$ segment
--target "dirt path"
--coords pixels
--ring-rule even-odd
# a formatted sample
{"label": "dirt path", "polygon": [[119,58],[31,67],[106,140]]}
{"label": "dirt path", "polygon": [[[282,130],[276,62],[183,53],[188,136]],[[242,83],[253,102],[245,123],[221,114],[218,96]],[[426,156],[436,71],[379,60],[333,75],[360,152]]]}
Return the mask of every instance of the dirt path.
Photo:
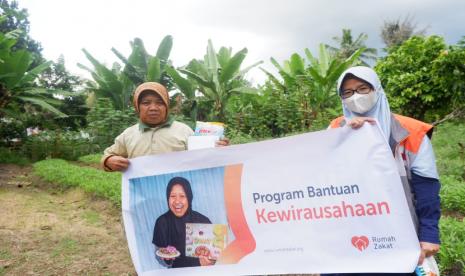
{"label": "dirt path", "polygon": [[0,275],[136,275],[128,251],[122,228],[120,210],[103,200],[92,199],[77,188],[63,191],[32,176],[30,167],[23,168],[12,165],[0,164]]}

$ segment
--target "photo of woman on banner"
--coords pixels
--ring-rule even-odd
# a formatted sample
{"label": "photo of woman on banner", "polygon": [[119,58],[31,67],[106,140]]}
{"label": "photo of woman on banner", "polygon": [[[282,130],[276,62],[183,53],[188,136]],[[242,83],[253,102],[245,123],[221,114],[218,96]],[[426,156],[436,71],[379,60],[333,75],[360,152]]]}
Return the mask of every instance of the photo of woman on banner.
{"label": "photo of woman on banner", "polygon": [[166,190],[166,196],[169,210],[157,218],[154,228],[152,243],[155,245],[156,250],[162,250],[167,248],[172,251],[179,252],[177,257],[161,257],[157,253],[157,260],[164,262],[168,267],[177,268],[182,267],[205,266],[212,265],[216,262],[202,255],[198,258],[186,256],[186,223],[200,223],[211,224],[210,219],[198,212],[192,210],[193,195],[190,183],[186,178],[180,177],[174,177],[168,183]]}
{"label": "photo of woman on banner", "polygon": [[[430,138],[433,130],[433,126],[411,118],[391,113],[388,101],[376,72],[369,67],[357,66],[348,69],[340,76],[337,86],[337,92],[341,99],[344,115],[331,122],[330,128],[335,128],[347,125],[355,130],[362,127],[365,122],[372,124],[377,123],[389,144],[398,166],[403,186],[420,243],[421,253],[418,264],[422,264],[425,258],[433,256],[439,251],[440,244],[438,227],[440,216],[440,200],[439,196],[440,184],[435,162],[435,158]],[[327,275],[414,275],[413,272],[405,274],[324,274]]]}

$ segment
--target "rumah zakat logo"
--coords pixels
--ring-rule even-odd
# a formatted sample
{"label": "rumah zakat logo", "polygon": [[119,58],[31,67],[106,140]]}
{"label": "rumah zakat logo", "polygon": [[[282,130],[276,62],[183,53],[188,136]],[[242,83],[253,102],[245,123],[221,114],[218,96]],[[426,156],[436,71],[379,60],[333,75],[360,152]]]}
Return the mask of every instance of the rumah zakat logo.
{"label": "rumah zakat logo", "polygon": [[360,251],[361,251],[365,250],[368,246],[369,245],[369,241],[368,237],[364,236],[353,236],[351,240],[352,245]]}

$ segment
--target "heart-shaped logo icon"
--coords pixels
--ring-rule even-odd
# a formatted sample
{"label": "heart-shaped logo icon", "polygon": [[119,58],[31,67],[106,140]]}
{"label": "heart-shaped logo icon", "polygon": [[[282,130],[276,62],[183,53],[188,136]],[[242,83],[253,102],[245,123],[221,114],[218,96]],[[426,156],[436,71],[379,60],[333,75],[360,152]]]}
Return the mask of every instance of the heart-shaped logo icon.
{"label": "heart-shaped logo icon", "polygon": [[369,245],[369,241],[368,237],[364,236],[353,236],[351,240],[352,245],[356,248],[361,251],[365,250],[368,246]]}

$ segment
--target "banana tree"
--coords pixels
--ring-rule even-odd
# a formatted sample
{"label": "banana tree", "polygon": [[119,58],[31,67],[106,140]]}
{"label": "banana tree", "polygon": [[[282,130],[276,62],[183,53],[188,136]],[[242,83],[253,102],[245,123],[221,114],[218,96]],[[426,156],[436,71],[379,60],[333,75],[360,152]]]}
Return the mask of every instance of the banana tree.
{"label": "banana tree", "polygon": [[[58,110],[55,106],[60,104],[59,100],[53,98],[53,92],[46,89],[35,87],[34,82],[38,74],[50,66],[51,62],[45,62],[29,70],[29,68],[33,61],[32,54],[25,50],[13,51],[12,47],[16,44],[18,32],[13,31],[8,33],[0,33],[0,116],[8,115],[14,117],[16,117],[18,111],[17,108],[22,106],[27,103],[51,112],[60,117],[66,117],[67,115]],[[0,16],[0,21],[3,20]]]}
{"label": "banana tree", "polygon": [[308,49],[305,49],[306,56],[310,64],[306,71],[307,71],[311,79],[312,95],[310,102],[314,110],[321,110],[326,107],[331,106],[330,103],[337,97],[336,84],[339,77],[346,69],[360,62],[360,56],[365,51],[364,47],[357,50],[350,56],[346,59],[342,60],[330,55],[325,44],[320,44],[319,49],[319,59],[315,58]]}
{"label": "banana tree", "polygon": [[[172,80],[174,85],[183,97],[183,105],[187,108],[188,116],[189,120],[193,123],[197,120],[198,114],[198,99],[195,94],[196,88],[196,83],[188,78],[184,78],[175,68],[171,66],[167,66],[165,70]],[[174,96],[175,97],[179,96],[176,93]]]}
{"label": "banana tree", "polygon": [[110,69],[96,59],[87,51],[83,49],[84,53],[95,69],[91,69],[79,63],[78,66],[91,73],[94,83],[89,83],[89,89],[94,92],[97,97],[103,97],[110,98],[115,108],[119,110],[125,110],[131,106],[131,99],[132,93],[136,86],[144,82],[153,81],[164,84],[168,89],[172,89],[172,83],[165,70],[169,63],[169,57],[173,43],[172,37],[168,35],[162,41],[159,46],[155,57],[148,54],[141,39],[137,38],[130,42],[132,50],[130,56],[126,57],[113,47],[112,51],[122,62],[124,67],[115,62],[112,68]]}
{"label": "banana tree", "polygon": [[[188,77],[183,80],[190,80],[194,82],[195,89],[191,90],[192,86],[187,90],[181,90],[187,97],[192,99],[195,95],[194,90],[201,93],[205,101],[211,102],[212,106],[212,113],[209,115],[211,120],[225,121],[225,111],[227,103],[231,96],[237,93],[257,93],[257,89],[251,87],[244,78],[245,74],[254,67],[262,63],[262,60],[241,70],[241,65],[247,54],[247,49],[245,48],[232,55],[232,48],[222,47],[217,54],[210,39],[207,48],[207,52],[203,60],[198,60],[194,59],[184,68],[178,70]],[[181,86],[177,86],[181,89]]]}
{"label": "banana tree", "polygon": [[271,63],[277,68],[282,81],[277,77],[266,70],[261,68],[267,75],[269,79],[277,89],[285,94],[298,94],[300,99],[300,111],[311,116],[305,120],[310,122],[317,117],[318,113],[324,110],[331,112],[333,107],[337,106],[336,82],[341,73],[351,66],[358,63],[360,56],[364,49],[358,49],[350,57],[343,60],[331,55],[324,44],[319,44],[319,58],[314,57],[308,49],[304,49],[306,59],[295,52],[289,60],[284,61],[282,66],[275,59],[271,58]]}

